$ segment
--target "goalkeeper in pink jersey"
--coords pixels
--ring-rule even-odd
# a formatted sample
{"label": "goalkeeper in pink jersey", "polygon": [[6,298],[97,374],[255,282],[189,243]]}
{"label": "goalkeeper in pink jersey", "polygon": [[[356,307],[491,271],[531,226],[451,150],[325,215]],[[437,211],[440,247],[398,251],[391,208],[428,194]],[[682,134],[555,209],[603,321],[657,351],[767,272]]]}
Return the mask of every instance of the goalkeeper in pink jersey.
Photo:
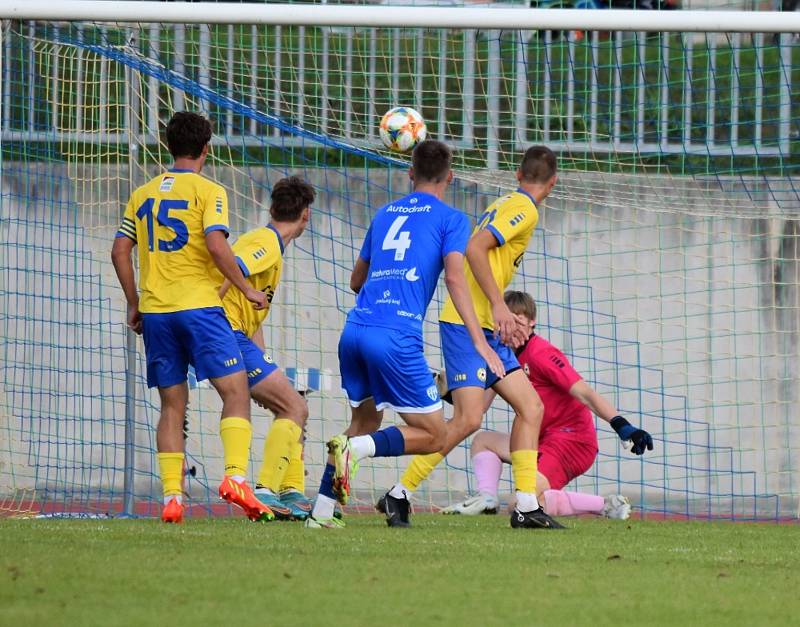
{"label": "goalkeeper in pink jersey", "polygon": [[[533,333],[536,317],[536,307],[531,295],[516,291],[507,291],[504,298],[511,311],[525,319],[529,327],[530,337],[517,351],[518,361],[542,400],[544,408],[538,451],[537,495],[546,513],[552,516],[564,516],[586,513],[602,514],[610,518],[627,519],[631,509],[628,499],[621,495],[600,496],[562,490],[565,485],[588,470],[595,461],[598,451],[597,435],[592,417],[592,412],[609,423],[623,441],[631,443],[631,451],[638,455],[654,448],[650,433],[629,424],[606,399],[591,388],[574,369],[562,352],[543,338]],[[482,431],[475,436],[471,448],[472,459],[479,494],[445,509],[443,513],[472,515],[497,512],[499,504],[497,493],[503,463],[510,463],[510,435],[506,433]],[[485,406],[487,410],[496,395],[490,388],[486,391]]]}

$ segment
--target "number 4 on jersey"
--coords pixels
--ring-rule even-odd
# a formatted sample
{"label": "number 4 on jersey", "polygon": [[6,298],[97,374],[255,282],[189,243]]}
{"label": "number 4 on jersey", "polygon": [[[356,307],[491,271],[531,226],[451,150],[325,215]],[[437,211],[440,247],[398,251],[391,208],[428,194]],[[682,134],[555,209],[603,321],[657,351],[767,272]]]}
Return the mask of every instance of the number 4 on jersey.
{"label": "number 4 on jersey", "polygon": [[382,246],[383,250],[395,250],[394,261],[403,261],[405,256],[406,250],[411,246],[410,231],[407,230],[400,232],[400,230],[408,218],[408,216],[401,216],[396,218],[390,227],[383,241]]}

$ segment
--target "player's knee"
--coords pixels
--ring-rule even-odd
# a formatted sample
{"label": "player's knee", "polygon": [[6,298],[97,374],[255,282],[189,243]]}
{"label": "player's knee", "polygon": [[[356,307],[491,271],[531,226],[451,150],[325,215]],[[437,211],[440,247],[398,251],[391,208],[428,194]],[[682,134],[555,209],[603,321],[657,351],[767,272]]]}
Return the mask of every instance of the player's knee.
{"label": "player's knee", "polygon": [[540,399],[536,399],[516,413],[524,422],[531,424],[540,424],[543,417],[544,407]]}
{"label": "player's knee", "polygon": [[430,447],[432,452],[436,452],[439,451],[445,447],[447,442],[447,427],[444,420],[437,420],[430,423],[428,431],[431,441]]}

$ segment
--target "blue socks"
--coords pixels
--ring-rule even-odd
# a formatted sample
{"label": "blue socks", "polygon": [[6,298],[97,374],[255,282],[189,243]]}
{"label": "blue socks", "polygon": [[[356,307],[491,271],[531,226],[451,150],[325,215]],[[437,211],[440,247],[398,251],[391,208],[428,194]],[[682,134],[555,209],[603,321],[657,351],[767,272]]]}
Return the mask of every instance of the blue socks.
{"label": "blue socks", "polygon": [[333,491],[332,486],[335,470],[335,466],[331,464],[327,464],[321,479],[319,494],[335,500],[336,498]]}
{"label": "blue socks", "polygon": [[404,455],[405,449],[405,442],[401,431],[397,427],[393,426],[370,434],[375,444],[375,457],[396,457]]}

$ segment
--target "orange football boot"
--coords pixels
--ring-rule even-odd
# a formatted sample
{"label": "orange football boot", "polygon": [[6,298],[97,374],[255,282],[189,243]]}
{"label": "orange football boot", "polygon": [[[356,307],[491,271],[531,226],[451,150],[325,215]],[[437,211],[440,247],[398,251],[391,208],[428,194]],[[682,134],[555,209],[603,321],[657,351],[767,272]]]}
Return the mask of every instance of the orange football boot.
{"label": "orange football boot", "polygon": [[165,523],[173,523],[180,524],[183,520],[184,507],[182,503],[178,501],[178,499],[173,497],[165,504],[162,511],[161,520]]}
{"label": "orange football boot", "polygon": [[220,498],[243,509],[250,520],[264,522],[273,520],[275,516],[272,510],[258,500],[250,487],[244,482],[238,483],[229,476],[226,475],[219,487],[219,494]]}

